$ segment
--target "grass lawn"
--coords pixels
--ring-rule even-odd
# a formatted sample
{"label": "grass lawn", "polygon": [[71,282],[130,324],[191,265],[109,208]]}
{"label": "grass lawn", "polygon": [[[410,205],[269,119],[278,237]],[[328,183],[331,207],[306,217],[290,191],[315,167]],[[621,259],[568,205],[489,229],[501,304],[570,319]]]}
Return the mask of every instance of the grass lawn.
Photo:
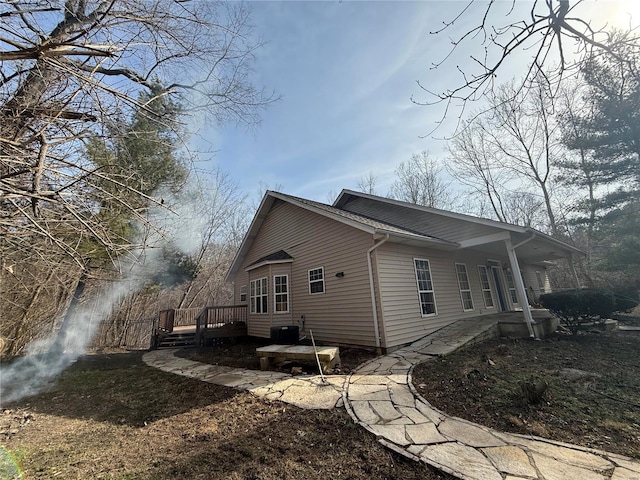
{"label": "grass lawn", "polygon": [[24,473],[23,479],[279,479],[381,479],[426,480],[451,478],[417,462],[410,461],[382,447],[371,434],[355,424],[343,409],[324,411],[305,410],[279,402],[268,402],[246,393],[162,372],[147,366],[141,361],[142,352],[85,356],[61,375],[51,391],[4,406],[0,414],[0,443],[6,450],[0,456],[0,478],[13,478],[6,451],[11,454]]}

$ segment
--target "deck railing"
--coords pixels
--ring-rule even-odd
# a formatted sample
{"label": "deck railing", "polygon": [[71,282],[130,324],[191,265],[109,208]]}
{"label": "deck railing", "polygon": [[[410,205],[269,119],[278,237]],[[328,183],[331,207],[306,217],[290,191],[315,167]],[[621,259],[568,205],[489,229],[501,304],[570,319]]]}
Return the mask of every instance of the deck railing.
{"label": "deck railing", "polygon": [[158,315],[157,324],[154,329],[154,333],[158,332],[165,333],[171,333],[174,327],[175,315],[176,310],[174,309],[161,310]]}
{"label": "deck railing", "polygon": [[206,307],[200,312],[196,318],[196,333],[201,329],[213,328],[228,324],[247,321],[247,305],[235,305],[233,306],[222,306]]}
{"label": "deck railing", "polygon": [[246,335],[247,329],[247,305],[235,305],[233,306],[220,306],[206,307],[202,309],[169,309],[160,311],[158,317],[154,322],[153,337],[156,345],[160,339],[173,331],[174,327],[194,325],[196,329],[196,341],[199,345],[203,338],[221,337],[234,337]]}
{"label": "deck railing", "polygon": [[196,344],[199,345],[203,343],[205,338],[215,338],[244,336],[247,332],[247,305],[235,305],[229,306],[205,307],[196,318]]}

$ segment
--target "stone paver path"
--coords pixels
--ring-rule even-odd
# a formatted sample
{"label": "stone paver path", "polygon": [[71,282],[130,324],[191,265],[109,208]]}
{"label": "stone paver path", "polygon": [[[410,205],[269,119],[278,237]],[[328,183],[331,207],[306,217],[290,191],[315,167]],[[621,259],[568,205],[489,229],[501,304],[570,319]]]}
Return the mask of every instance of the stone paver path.
{"label": "stone paver path", "polygon": [[361,366],[350,376],[345,387],[345,406],[354,420],[379,437],[379,441],[391,449],[415,460],[427,463],[439,469],[466,480],[640,480],[640,461],[609,453],[529,436],[504,433],[457,418],[449,416],[433,407],[412,388],[411,370],[414,365],[451,352],[470,342],[486,337],[495,326],[491,321],[482,323],[462,320],[393,353],[373,360]]}
{"label": "stone paver path", "polygon": [[219,385],[248,391],[256,395],[272,400],[280,400],[303,408],[314,409],[326,409],[343,406],[343,387],[346,380],[345,376],[325,376],[326,381],[324,384],[320,376],[298,376],[294,377],[288,374],[270,371],[261,371],[235,368],[201,363],[174,356],[176,349],[162,349],[148,352],[143,357],[143,361],[150,366],[172,373]]}
{"label": "stone paver path", "polygon": [[449,416],[433,407],[412,388],[411,371],[414,365],[451,352],[464,345],[493,335],[497,321],[489,319],[479,322],[475,321],[459,321],[388,355],[382,356],[364,364],[349,376],[324,376],[328,380],[324,384],[319,376],[291,376],[283,373],[248,370],[199,363],[176,357],[173,350],[155,350],[144,355],[143,360],[149,365],[166,371],[220,385],[246,390],[265,398],[287,402],[303,408],[332,408],[344,405],[354,421],[376,435],[381,443],[406,457],[424,462],[464,480],[640,480],[640,461],[618,455],[534,437],[499,432],[461,419]]}

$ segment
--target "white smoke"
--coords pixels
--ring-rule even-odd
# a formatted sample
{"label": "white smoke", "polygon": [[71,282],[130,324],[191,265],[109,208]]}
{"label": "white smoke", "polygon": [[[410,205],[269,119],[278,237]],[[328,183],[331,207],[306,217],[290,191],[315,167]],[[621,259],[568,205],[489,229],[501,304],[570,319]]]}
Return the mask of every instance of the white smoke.
{"label": "white smoke", "polygon": [[[7,365],[0,366],[0,405],[26,397],[34,395],[48,388],[52,382],[61,372],[72,364],[83,354],[93,338],[102,320],[108,317],[121,295],[135,287],[128,281],[123,281],[110,286],[108,290],[103,291],[95,301],[77,305],[75,311],[59,334],[57,332],[46,338],[33,342],[26,347],[26,354]],[[54,343],[62,345],[61,349],[54,348]]]}
{"label": "white smoke", "polygon": [[[162,196],[164,203],[169,208],[154,208],[150,213],[151,224],[155,227],[146,233],[146,243],[149,247],[136,253],[135,260],[122,268],[124,279],[110,284],[97,293],[93,301],[78,302],[72,314],[65,322],[59,332],[53,332],[50,337],[36,341],[27,346],[25,355],[6,365],[0,365],[0,405],[34,395],[47,389],[61,372],[72,364],[87,350],[102,321],[110,316],[114,307],[125,296],[139,290],[149,283],[149,279],[161,275],[168,267],[161,257],[161,249],[169,244],[186,255],[192,253],[202,238],[203,217],[194,213],[202,209],[202,196],[194,194],[178,196],[167,194]],[[54,349],[54,344],[63,346]],[[194,192],[193,188],[186,190]]]}

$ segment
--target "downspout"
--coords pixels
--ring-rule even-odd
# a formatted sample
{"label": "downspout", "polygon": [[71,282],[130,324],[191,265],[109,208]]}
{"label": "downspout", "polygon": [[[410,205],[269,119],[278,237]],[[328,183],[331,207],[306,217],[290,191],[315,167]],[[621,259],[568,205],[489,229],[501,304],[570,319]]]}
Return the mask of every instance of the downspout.
{"label": "downspout", "polygon": [[373,251],[389,240],[389,234],[386,234],[385,238],[376,243],[370,248],[367,251],[367,259],[369,276],[370,290],[373,314],[374,333],[376,342],[376,350],[379,352],[381,348],[378,322],[377,305],[375,295],[375,288],[373,276],[372,257]]}
{"label": "downspout", "polygon": [[505,240],[505,244],[513,273],[513,278],[516,288],[516,290],[520,299],[526,324],[529,332],[530,338],[536,338],[533,326],[533,320],[531,311],[528,302],[524,284],[519,266],[515,249],[529,242],[535,238],[536,234],[532,232],[530,237],[513,246],[510,239]]}

